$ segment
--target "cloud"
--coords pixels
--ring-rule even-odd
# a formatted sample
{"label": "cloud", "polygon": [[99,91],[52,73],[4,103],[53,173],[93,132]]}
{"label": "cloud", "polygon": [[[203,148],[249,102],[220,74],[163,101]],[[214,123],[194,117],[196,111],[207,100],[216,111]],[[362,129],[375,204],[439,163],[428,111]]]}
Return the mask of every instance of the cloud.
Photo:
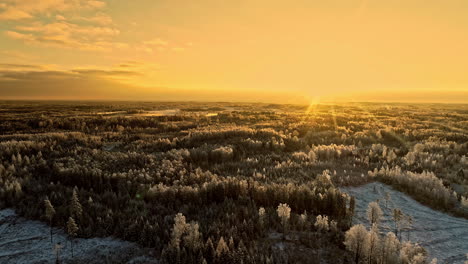
{"label": "cloud", "polygon": [[113,68],[109,69],[91,68],[86,68],[66,70],[49,70],[39,65],[1,63],[0,66],[0,92],[1,98],[37,98],[52,97],[65,99],[82,98],[112,98],[113,95],[124,96],[128,96],[135,92],[136,87],[129,84],[126,80],[142,75],[142,73],[129,69]]}
{"label": "cloud", "polygon": [[85,26],[63,21],[45,24],[38,22],[34,23],[28,26],[17,26],[16,29],[21,31],[32,32],[40,36],[61,35],[63,36],[86,37],[86,38],[93,37],[105,38],[119,35],[120,31],[117,29],[109,27],[93,26]]}
{"label": "cloud", "polygon": [[65,21],[66,19],[64,16],[60,15],[56,15],[56,20],[61,21]]}
{"label": "cloud", "polygon": [[161,65],[155,63],[136,61],[126,61],[126,62],[119,64],[115,66],[115,69],[126,71],[141,72],[149,73],[158,71],[162,69]]}
{"label": "cloud", "polygon": [[112,18],[102,10],[106,5],[104,1],[89,0],[4,0],[5,2],[0,7],[0,20],[19,20],[14,24],[7,24],[7,28],[4,32],[7,37],[30,44],[51,47],[98,51],[108,51],[128,47],[125,43],[114,42],[113,39],[121,33],[113,24]]}
{"label": "cloud", "polygon": [[105,7],[106,5],[106,3],[102,1],[89,0],[91,1],[86,1],[86,7],[91,8],[96,8],[96,9]]}
{"label": "cloud", "polygon": [[105,2],[93,0],[76,0],[72,1],[66,0],[6,0],[0,7],[2,10],[0,12],[0,20],[12,20],[29,19],[34,17],[38,15],[43,15],[47,13],[61,12],[71,10],[77,11],[78,10],[87,10],[100,9],[106,6]]}
{"label": "cloud", "polygon": [[41,72],[23,72],[19,73],[5,72],[0,72],[0,93],[4,99],[38,99],[42,98],[55,99],[82,99],[113,98],[113,96],[117,96],[121,98],[126,95],[130,95],[135,89],[130,85],[103,78],[96,78],[91,75],[70,72],[52,71],[45,71]]}
{"label": "cloud", "polygon": [[109,25],[113,24],[113,22],[112,18],[108,15],[104,13],[99,13],[91,17],[82,17],[80,18],[81,20],[89,22],[94,23],[101,25]]}
{"label": "cloud", "polygon": [[17,20],[21,19],[32,18],[32,16],[28,13],[21,10],[9,8],[5,8],[7,9],[0,13],[0,20]]}
{"label": "cloud", "polygon": [[0,51],[0,52],[4,59],[6,59],[18,61],[29,61],[34,60],[38,58],[36,55],[27,54],[16,50],[2,50],[4,51]]}
{"label": "cloud", "polygon": [[27,41],[34,41],[34,36],[31,34],[24,34],[13,31],[5,31],[5,35],[13,39]]}
{"label": "cloud", "polygon": [[6,63],[0,63],[0,70],[7,70],[11,71],[18,70],[40,70],[45,68],[39,65],[22,64]]}
{"label": "cloud", "polygon": [[163,40],[159,38],[153,38],[155,39],[148,40],[143,42],[144,45],[153,46],[167,46],[169,43],[168,42]]}
{"label": "cloud", "polygon": [[[222,91],[177,89],[165,87],[146,87],[138,86],[128,82],[119,81],[116,79],[127,78],[140,74],[132,70],[121,70],[120,68],[129,68],[128,65],[140,65],[140,62],[125,62],[122,67],[117,67],[117,69],[100,69],[96,68],[84,69],[75,69],[68,71],[54,71],[48,70],[44,71],[28,70],[19,72],[15,72],[4,70],[0,70],[0,99],[4,99],[25,100],[29,99],[60,100],[154,100],[158,101],[177,100],[226,101],[232,100],[245,101],[252,100],[256,101],[261,97],[268,101],[271,100],[264,95],[254,91],[247,91],[251,97],[245,97],[246,91]],[[279,97],[284,100],[284,96]]]}
{"label": "cloud", "polygon": [[[186,48],[182,46],[175,46],[176,44],[169,43],[169,42],[160,38],[152,38],[154,39],[146,40],[135,46],[135,50],[142,51],[148,53],[152,53],[155,51],[163,52],[164,51],[168,51],[181,52],[186,50]],[[191,42],[187,42],[184,46],[189,47],[193,44]]]}
{"label": "cloud", "polygon": [[88,25],[80,25],[64,21],[58,21],[50,23],[34,22],[27,25],[16,26],[15,30],[9,30],[4,33],[12,39],[21,40],[27,43],[49,47],[55,47],[86,50],[92,50],[109,51],[118,48],[122,48],[126,47],[126,44],[112,41],[112,38],[120,34],[119,30],[112,27]]}
{"label": "cloud", "polygon": [[92,69],[75,69],[71,71],[71,73],[75,73],[80,75],[81,76],[86,76],[87,78],[104,79],[110,80],[125,81],[131,79],[135,77],[143,76],[143,73],[137,72],[138,71],[126,70],[120,70],[118,69],[114,70]]}

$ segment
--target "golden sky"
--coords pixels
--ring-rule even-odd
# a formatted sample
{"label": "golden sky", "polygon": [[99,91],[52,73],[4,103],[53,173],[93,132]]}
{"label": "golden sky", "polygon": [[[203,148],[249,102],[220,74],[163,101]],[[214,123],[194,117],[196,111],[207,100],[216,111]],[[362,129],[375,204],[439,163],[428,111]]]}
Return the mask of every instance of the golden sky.
{"label": "golden sky", "polygon": [[238,0],[234,1],[202,0],[0,0],[0,99],[77,99],[253,101],[299,103],[315,100],[368,101],[468,102],[468,0],[297,0],[289,1],[267,0]]}

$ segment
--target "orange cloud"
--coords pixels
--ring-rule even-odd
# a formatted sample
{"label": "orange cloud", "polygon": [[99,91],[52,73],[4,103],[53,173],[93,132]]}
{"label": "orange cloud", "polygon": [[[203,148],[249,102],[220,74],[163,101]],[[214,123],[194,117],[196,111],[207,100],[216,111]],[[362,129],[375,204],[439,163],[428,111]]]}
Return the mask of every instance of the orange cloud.
{"label": "orange cloud", "polygon": [[4,9],[0,12],[0,20],[17,20],[22,19],[31,18],[37,15],[43,14],[47,12],[57,12],[69,10],[92,9],[98,9],[102,8],[106,6],[105,2],[93,0],[79,0],[75,1],[53,0],[9,0],[0,7],[0,8]]}
{"label": "orange cloud", "polygon": [[15,31],[9,30],[4,33],[8,36],[13,39],[25,41],[30,44],[35,44],[45,46],[86,50],[103,50],[101,51],[111,50],[114,48],[125,47],[124,44],[110,41],[111,38],[120,34],[119,30],[112,27],[96,26],[84,26],[63,21],[46,24],[39,22],[35,22],[25,26],[17,26]]}

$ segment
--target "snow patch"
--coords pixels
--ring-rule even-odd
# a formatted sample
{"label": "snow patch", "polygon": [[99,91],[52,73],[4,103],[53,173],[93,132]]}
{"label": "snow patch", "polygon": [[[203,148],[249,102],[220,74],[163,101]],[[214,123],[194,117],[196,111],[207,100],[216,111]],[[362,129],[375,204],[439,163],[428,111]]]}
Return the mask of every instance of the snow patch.
{"label": "snow patch", "polygon": [[157,263],[157,261],[148,256],[148,250],[140,248],[137,244],[120,240],[113,238],[96,238],[84,239],[78,238],[74,240],[74,257],[71,256],[71,247],[67,236],[63,230],[53,228],[53,244],[51,244],[50,237],[50,227],[39,221],[33,221],[17,216],[13,209],[9,209],[0,210],[0,263],[7,263],[11,264],[20,263],[55,263],[55,256],[54,245],[58,243],[62,246],[60,253],[60,258],[63,263],[130,263],[134,264],[141,263]]}
{"label": "snow patch", "polygon": [[[369,227],[366,211],[369,203],[377,200],[384,213],[384,217],[380,225],[380,230],[385,233],[392,231],[394,233],[394,224],[391,214],[393,208],[400,208],[404,214],[411,215],[413,219],[413,226],[409,233],[410,240],[424,246],[428,251],[430,258],[438,258],[438,263],[463,263],[466,258],[465,255],[468,251],[468,220],[462,218],[458,218],[432,209],[419,203],[407,195],[379,182],[374,182],[358,187],[350,187],[342,188],[343,191],[355,197],[356,201],[355,215],[354,220],[355,224],[361,223]],[[391,198],[386,208],[385,193],[390,193]],[[403,230],[402,239],[406,240],[408,236],[408,232]]]}

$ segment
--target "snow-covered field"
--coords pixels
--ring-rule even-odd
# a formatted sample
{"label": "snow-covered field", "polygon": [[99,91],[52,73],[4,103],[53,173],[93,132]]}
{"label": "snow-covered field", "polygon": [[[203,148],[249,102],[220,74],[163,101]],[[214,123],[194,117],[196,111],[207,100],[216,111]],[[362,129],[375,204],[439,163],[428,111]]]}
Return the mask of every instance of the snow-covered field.
{"label": "snow-covered field", "polygon": [[[17,216],[13,210],[10,209],[0,210],[0,263],[16,264],[31,263],[55,263],[55,252],[50,241],[50,227],[39,221],[32,221]],[[155,261],[145,256],[147,252],[143,249],[139,248],[136,244],[111,238],[75,239],[74,248],[74,256],[72,259],[70,244],[65,233],[61,230],[54,228],[54,243],[60,243],[63,247],[60,251],[60,255],[61,263],[85,263],[89,264],[96,263],[155,263]]]}
{"label": "snow-covered field", "polygon": [[[466,258],[465,255],[468,251],[468,220],[451,216],[447,214],[434,210],[421,204],[405,194],[395,190],[385,184],[374,182],[358,187],[343,188],[342,190],[348,193],[356,198],[356,215],[354,221],[369,226],[366,214],[368,204],[373,201],[380,200],[379,204],[384,212],[385,218],[381,224],[381,231],[385,232],[394,231],[394,223],[391,216],[391,210],[394,208],[400,208],[404,213],[413,217],[413,226],[409,234],[411,241],[418,243],[426,248],[431,258],[437,258],[439,263],[463,263]],[[391,198],[388,204],[388,208],[385,208],[385,192],[390,193]],[[405,230],[402,234],[402,238],[406,240],[408,234]]]}

